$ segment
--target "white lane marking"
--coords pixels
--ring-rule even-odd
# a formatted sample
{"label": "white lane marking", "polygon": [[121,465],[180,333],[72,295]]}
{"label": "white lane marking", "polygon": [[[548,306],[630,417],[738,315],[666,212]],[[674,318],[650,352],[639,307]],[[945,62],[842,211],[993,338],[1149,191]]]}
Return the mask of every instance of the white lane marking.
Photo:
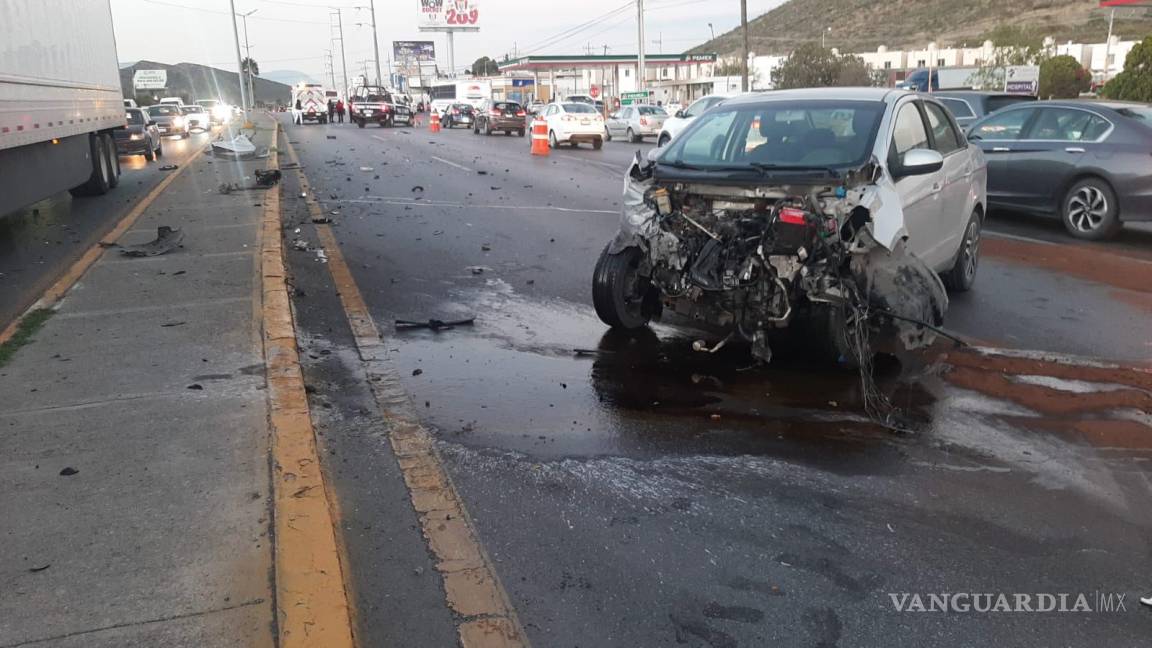
{"label": "white lane marking", "polygon": [[448,160],[435,156],[430,156],[432,160],[436,160],[437,161],[461,170],[468,172],[476,172],[470,168]]}
{"label": "white lane marking", "polygon": [[376,135],[372,135],[371,137],[378,140],[382,142],[386,142],[388,141],[384,138],[380,136]]}
{"label": "white lane marking", "polygon": [[417,201],[405,198],[382,197],[369,199],[341,199],[335,202],[366,204],[381,204],[426,207],[493,209],[551,211],[582,213],[592,213],[618,215],[619,211],[559,207],[555,206],[495,205],[469,204],[454,202],[425,200]]}
{"label": "white lane marking", "polygon": [[1057,243],[1041,239],[1017,235],[994,231],[985,229],[983,233],[985,236],[989,236],[997,238],[1002,238],[1021,241],[1025,242],[1036,243],[1047,245],[1061,245]]}

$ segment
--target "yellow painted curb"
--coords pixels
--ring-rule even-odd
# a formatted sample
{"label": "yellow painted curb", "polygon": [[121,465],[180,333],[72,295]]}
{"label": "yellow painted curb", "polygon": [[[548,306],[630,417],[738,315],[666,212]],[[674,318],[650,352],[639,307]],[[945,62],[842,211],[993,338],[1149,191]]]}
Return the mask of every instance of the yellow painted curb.
{"label": "yellow painted curb", "polygon": [[[335,508],[327,490],[317,450],[296,344],[296,338],[287,286],[281,234],[280,191],[270,191],[264,203],[261,237],[261,271],[263,290],[264,349],[268,387],[269,417],[272,433],[275,540],[275,584],[280,648],[351,648],[354,644],[350,610],[338,548]],[[273,147],[268,166],[276,168],[278,156]]]}
{"label": "yellow painted curb", "polygon": [[[461,619],[457,629],[463,648],[527,648],[529,643],[504,588],[479,540],[472,522],[435,449],[432,436],[419,422],[401,385],[399,375],[391,363],[374,321],[347,264],[331,227],[326,224],[316,224],[315,229],[328,259],[327,265],[368,375],[370,388],[389,426],[389,440],[398,461],[428,546],[435,557],[437,570],[443,576],[447,605]],[[323,220],[324,212],[315,199],[293,146],[287,142],[287,155],[296,165],[301,188],[313,220]]]}
{"label": "yellow painted curb", "polygon": [[[22,314],[0,332],[0,345],[9,340],[16,332],[20,324],[30,312],[40,309],[54,307],[67,293],[71,288],[101,256],[106,249],[97,243],[91,247],[78,259]],[[151,190],[126,214],[122,217],[113,229],[103,236],[102,240],[116,241],[135,224],[139,217],[172,182],[202,154],[205,149],[200,149],[184,160],[181,166],[164,178]]]}

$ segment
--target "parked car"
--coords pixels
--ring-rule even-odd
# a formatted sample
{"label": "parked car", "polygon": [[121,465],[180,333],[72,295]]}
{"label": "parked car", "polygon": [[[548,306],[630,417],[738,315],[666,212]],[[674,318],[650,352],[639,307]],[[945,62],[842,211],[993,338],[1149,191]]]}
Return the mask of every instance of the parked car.
{"label": "parked car", "polygon": [[508,136],[514,131],[521,137],[525,135],[527,113],[522,105],[516,102],[485,99],[476,111],[474,122],[474,134],[480,134],[491,135],[493,131],[503,131]]}
{"label": "parked car", "polygon": [[967,138],[982,148],[989,164],[988,194],[991,206],[1059,216],[1068,232],[1077,239],[1100,240],[1116,235],[1124,221],[1152,221],[1152,168],[1149,163],[1152,150],[1152,106],[1119,102],[1070,100],[1066,101],[1040,101],[1007,107],[972,124]]}
{"label": "parked car", "polygon": [[171,104],[160,104],[151,106],[146,109],[148,116],[156,125],[161,136],[177,135],[182,139],[189,137],[189,127],[179,107]]}
{"label": "parked car", "polygon": [[631,143],[640,143],[644,137],[656,138],[660,133],[668,114],[662,107],[644,104],[623,107],[620,111],[610,114],[605,121],[606,138],[610,140],[614,137],[622,137]]}
{"label": "parked car", "polygon": [[196,130],[207,131],[211,129],[211,114],[198,105],[186,105],[181,108],[182,115],[183,114],[188,125],[189,130]]}
{"label": "parked car", "polygon": [[1028,95],[972,91],[937,91],[931,95],[942,102],[952,113],[961,127],[966,129],[976,120],[995,111],[1010,105],[1025,102],[1035,101],[1036,97]]}
{"label": "parked car", "polygon": [[143,154],[147,160],[151,161],[162,155],[161,137],[155,121],[151,120],[140,108],[127,108],[126,112],[127,126],[123,129],[117,129],[113,133],[118,154],[126,155]]}
{"label": "parked car", "polygon": [[544,108],[547,104],[542,101],[537,99],[532,99],[534,100],[529,101],[526,107],[526,109],[529,115],[534,115],[538,114],[540,110]]}
{"label": "parked car", "polygon": [[471,104],[460,102],[452,104],[446,109],[441,121],[444,128],[452,128],[458,125],[465,126],[469,126],[473,125],[475,117],[475,109]]}
{"label": "parked car", "polygon": [[657,138],[657,146],[664,147],[678,134],[698,117],[710,108],[731,97],[733,95],[720,94],[706,95],[693,102],[686,108],[676,112],[673,116],[666,119]]}
{"label": "parked car", "polygon": [[541,115],[548,125],[548,140],[551,148],[556,148],[563,142],[575,147],[581,142],[591,143],[595,149],[601,149],[605,134],[603,118],[592,105],[586,103],[566,102],[549,104]]}
{"label": "parked car", "polygon": [[708,110],[646,164],[637,159],[627,176],[620,231],[604,250],[593,274],[593,302],[600,318],[615,329],[640,329],[667,307],[684,316],[707,322],[751,343],[752,355],[765,362],[771,358],[770,340],[792,326],[821,341],[828,356],[866,361],[864,341],[894,327],[900,334],[888,338],[912,347],[930,343],[930,331],[920,324],[940,325],[948,300],[943,288],[967,291],[975,281],[985,200],[986,165],[980,148],[967,142],[949,112],[936,100],[910,92],[877,88],[818,88],[738,96]]}

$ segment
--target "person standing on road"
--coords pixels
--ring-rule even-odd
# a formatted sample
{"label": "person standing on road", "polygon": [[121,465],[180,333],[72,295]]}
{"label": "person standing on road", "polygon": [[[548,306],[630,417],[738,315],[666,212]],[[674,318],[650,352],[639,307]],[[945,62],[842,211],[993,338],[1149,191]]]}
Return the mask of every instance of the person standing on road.
{"label": "person standing on road", "polygon": [[327,103],[328,115],[334,118],[336,114],[335,109],[336,105],[335,100],[329,99]]}
{"label": "person standing on road", "polygon": [[335,105],[335,109],[338,123],[344,123],[345,105],[342,99],[338,99]]}
{"label": "person standing on road", "polygon": [[294,106],[293,113],[293,123],[297,125],[302,124],[302,113],[303,109],[301,100],[297,99]]}

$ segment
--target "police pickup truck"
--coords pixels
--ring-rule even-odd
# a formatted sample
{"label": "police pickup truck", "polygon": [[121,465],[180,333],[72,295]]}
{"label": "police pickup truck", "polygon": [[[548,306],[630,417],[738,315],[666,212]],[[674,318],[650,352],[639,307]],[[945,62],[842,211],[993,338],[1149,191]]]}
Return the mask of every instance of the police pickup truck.
{"label": "police pickup truck", "polygon": [[365,86],[354,87],[350,94],[349,101],[350,119],[363,129],[367,123],[376,123],[383,127],[389,127],[400,124],[412,126],[413,114],[410,106],[396,99],[391,91],[381,86]]}

